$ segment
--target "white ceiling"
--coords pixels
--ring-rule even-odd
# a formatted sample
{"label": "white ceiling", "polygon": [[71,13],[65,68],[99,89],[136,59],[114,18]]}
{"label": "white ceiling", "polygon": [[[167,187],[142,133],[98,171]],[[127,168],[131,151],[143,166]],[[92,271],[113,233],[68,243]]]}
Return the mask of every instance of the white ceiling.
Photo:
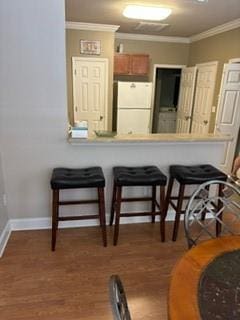
{"label": "white ceiling", "polygon": [[[65,0],[66,4],[66,21],[83,22],[107,24],[120,25],[118,32],[127,33],[136,33],[166,36],[188,37],[202,32],[236,19],[240,17],[240,0],[209,0],[205,3],[201,3],[196,0],[160,0],[162,1],[150,0],[141,1],[132,0],[128,1],[124,0]],[[125,18],[121,13],[127,4],[161,5],[163,6],[167,6],[173,9],[172,15],[161,22],[169,24],[169,26],[158,32],[146,30],[134,30],[140,21]]]}

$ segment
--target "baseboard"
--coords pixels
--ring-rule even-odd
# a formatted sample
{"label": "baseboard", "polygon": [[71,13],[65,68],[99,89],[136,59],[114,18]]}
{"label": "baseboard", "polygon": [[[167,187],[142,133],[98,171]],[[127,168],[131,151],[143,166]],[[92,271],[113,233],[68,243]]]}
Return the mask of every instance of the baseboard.
{"label": "baseboard", "polygon": [[[30,230],[52,229],[51,228],[51,218],[31,218],[15,219],[11,219],[10,221],[11,227],[11,231]],[[68,221],[60,222],[59,224],[59,228],[71,228],[80,227],[95,226],[99,225],[99,220],[95,219],[91,220],[80,220]],[[150,221],[150,217],[146,216],[142,217],[137,217],[121,218],[121,224],[140,223],[148,222]],[[174,220],[174,216],[173,212],[168,212],[167,220],[170,221]],[[106,217],[107,225],[109,220],[110,214],[106,214]],[[159,221],[159,216],[157,216],[155,221]]]}
{"label": "baseboard", "polygon": [[11,234],[11,225],[10,220],[9,220],[6,225],[4,229],[1,234],[0,239],[0,258],[1,258],[3,254],[9,238]]}
{"label": "baseboard", "polygon": [[[45,217],[47,218],[32,218],[14,219],[10,219],[4,229],[0,237],[0,257],[2,256],[5,248],[12,231],[31,230],[36,230],[51,229],[51,218]],[[73,228],[80,227],[95,226],[99,225],[99,220],[92,219],[94,220],[83,220],[65,221],[59,223],[59,228]],[[149,222],[151,218],[148,215],[143,217],[137,217],[121,218],[121,224],[142,223]],[[169,211],[167,216],[167,220],[170,221],[174,220],[174,211]],[[107,225],[110,217],[110,214],[106,214]],[[156,219],[157,223],[159,220],[159,216],[157,216]]]}

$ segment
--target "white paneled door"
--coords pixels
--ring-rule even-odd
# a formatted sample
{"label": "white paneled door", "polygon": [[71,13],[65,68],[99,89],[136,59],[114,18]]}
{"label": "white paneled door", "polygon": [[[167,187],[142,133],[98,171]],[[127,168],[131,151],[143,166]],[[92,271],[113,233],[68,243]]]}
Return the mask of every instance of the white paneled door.
{"label": "white paneled door", "polygon": [[190,131],[191,119],[192,115],[193,101],[194,96],[195,84],[197,72],[197,67],[190,67],[182,69],[180,89],[177,116],[177,127],[176,132],[179,133],[189,133]]}
{"label": "white paneled door", "polygon": [[198,64],[197,66],[198,72],[196,84],[193,111],[191,130],[191,133],[209,133],[209,127],[212,109],[214,91],[216,78],[217,68],[218,62],[208,62],[210,63]]}
{"label": "white paneled door", "polygon": [[217,133],[229,134],[233,137],[232,141],[226,142],[225,147],[225,151],[223,157],[221,161],[221,169],[227,173],[231,172],[238,137],[240,125],[240,63],[235,64],[225,64],[223,74],[218,106],[217,113],[215,129],[216,134]]}
{"label": "white paneled door", "polygon": [[72,60],[73,82],[73,97],[74,117],[74,121],[88,121],[88,131],[90,135],[95,130],[107,130],[107,119],[108,97],[108,60],[101,58],[89,58],[73,57]]}

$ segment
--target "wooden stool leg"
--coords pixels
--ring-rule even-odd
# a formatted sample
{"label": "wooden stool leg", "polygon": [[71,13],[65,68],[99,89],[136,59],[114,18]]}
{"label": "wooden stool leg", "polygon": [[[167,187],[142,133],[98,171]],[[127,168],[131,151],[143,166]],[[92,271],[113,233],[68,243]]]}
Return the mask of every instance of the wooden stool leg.
{"label": "wooden stool leg", "polygon": [[120,186],[116,187],[116,213],[115,224],[114,235],[114,239],[113,244],[116,245],[117,245],[118,240],[119,228],[120,214],[121,206],[121,202],[122,188],[123,187]]}
{"label": "wooden stool leg", "polygon": [[106,248],[107,244],[107,239],[106,226],[105,209],[104,189],[105,188],[98,188],[98,198],[99,204],[98,202],[99,208],[99,215],[100,223],[102,231],[103,244]]}
{"label": "wooden stool leg", "polygon": [[59,190],[53,190],[52,209],[52,244],[51,242],[52,251],[55,251],[56,241],[56,235],[58,227],[58,215],[59,209],[58,211],[59,205]]}
{"label": "wooden stool leg", "polygon": [[[221,223],[217,221],[216,224],[216,237],[218,237],[221,232]],[[223,193],[224,186],[221,184],[219,184],[218,190],[218,194],[220,198],[222,197]],[[223,204],[219,199],[217,206],[217,211],[220,211],[223,206]],[[218,217],[221,221],[222,220],[222,213],[218,215]]]}
{"label": "wooden stool leg", "polygon": [[165,202],[165,188],[164,186],[160,186],[160,227],[161,241],[164,242],[165,240],[165,221],[166,217]]}
{"label": "wooden stool leg", "polygon": [[174,178],[170,176],[169,182],[168,185],[166,197],[165,202],[165,211],[164,216],[167,216],[168,209],[170,201],[172,191],[174,180]]}
{"label": "wooden stool leg", "polygon": [[[174,178],[171,176],[170,176],[167,189],[166,197],[164,201],[164,205],[162,208],[163,212],[161,215],[160,225],[161,239],[163,243],[165,240],[165,222],[167,215],[170,202],[171,195],[174,182]],[[161,191],[160,193],[160,198],[161,196]],[[160,204],[161,207],[161,202]],[[161,201],[161,197],[160,200]],[[164,229],[164,233],[163,231]]]}
{"label": "wooden stool leg", "polygon": [[173,230],[172,241],[176,241],[179,227],[179,225],[181,214],[183,199],[184,195],[185,185],[181,184],[180,185],[178,197],[177,206],[175,216],[174,228]]}
{"label": "wooden stool leg", "polygon": [[156,186],[152,186],[152,209],[151,207],[152,213],[152,223],[155,223],[156,207]]}
{"label": "wooden stool leg", "polygon": [[116,186],[114,182],[113,190],[112,199],[111,208],[110,223],[109,225],[112,226],[114,219],[115,208],[116,200]]}

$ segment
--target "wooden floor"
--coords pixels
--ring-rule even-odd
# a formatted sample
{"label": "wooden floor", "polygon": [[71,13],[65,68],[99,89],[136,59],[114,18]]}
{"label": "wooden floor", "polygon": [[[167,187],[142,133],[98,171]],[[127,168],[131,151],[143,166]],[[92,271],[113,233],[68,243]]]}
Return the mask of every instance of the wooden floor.
{"label": "wooden floor", "polygon": [[186,243],[182,230],[176,244],[170,241],[171,224],[167,224],[167,240],[164,244],[160,242],[159,223],[154,224],[147,224],[121,225],[118,247],[112,247],[112,230],[108,228],[108,248],[103,248],[100,231],[98,227],[71,229],[61,229],[58,234],[56,252],[50,252],[50,230],[13,232],[9,241],[3,257],[0,261],[0,320],[77,320],[81,319],[88,320],[108,320],[112,319],[111,311],[108,298],[108,279],[111,274],[119,274],[123,282],[127,295],[130,310],[133,320],[167,320],[167,295],[171,271],[174,265],[187,249]]}

